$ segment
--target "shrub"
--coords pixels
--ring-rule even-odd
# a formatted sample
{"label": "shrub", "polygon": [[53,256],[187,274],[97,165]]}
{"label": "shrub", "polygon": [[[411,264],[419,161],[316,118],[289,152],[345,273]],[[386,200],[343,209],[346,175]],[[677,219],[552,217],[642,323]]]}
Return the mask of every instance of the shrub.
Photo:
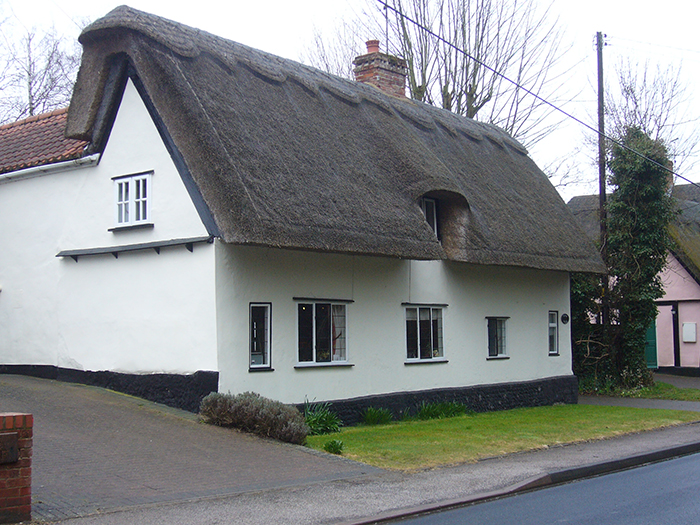
{"label": "shrub", "polygon": [[343,423],[337,414],[331,410],[331,403],[311,403],[307,400],[304,405],[304,418],[309,430],[309,435],[320,435],[338,432]]}
{"label": "shrub", "polygon": [[418,407],[416,418],[422,420],[448,418],[466,414],[467,412],[467,407],[463,404],[456,402],[446,402],[430,403],[423,401]]}
{"label": "shrub", "polygon": [[205,422],[225,427],[231,427],[261,436],[273,438],[282,441],[297,444],[304,444],[309,431],[303,417],[297,408],[272,400],[263,397],[256,393],[249,392],[233,396],[229,394],[211,393],[202,400],[200,407],[200,414]]}
{"label": "shrub", "polygon": [[327,442],[323,445],[323,449],[327,452],[338,455],[342,454],[342,452],[344,445],[343,441],[334,439]]}
{"label": "shrub", "polygon": [[376,408],[369,406],[363,414],[363,420],[364,424],[369,425],[373,425],[388,424],[393,420],[393,416],[390,410],[383,408]]}

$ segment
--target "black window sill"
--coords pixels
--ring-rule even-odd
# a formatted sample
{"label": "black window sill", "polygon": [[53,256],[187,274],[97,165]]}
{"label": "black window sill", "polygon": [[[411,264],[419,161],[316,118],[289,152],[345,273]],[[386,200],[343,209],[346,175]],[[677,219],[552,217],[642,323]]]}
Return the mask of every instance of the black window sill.
{"label": "black window sill", "polygon": [[346,368],[356,366],[352,363],[348,362],[319,362],[321,363],[313,362],[306,362],[302,363],[298,363],[293,367],[296,369],[319,368]]}
{"label": "black window sill", "polygon": [[549,357],[560,357],[561,354],[559,353],[548,353]]}
{"label": "black window sill", "polygon": [[154,223],[138,223],[140,224],[135,224],[122,226],[118,226],[113,228],[108,229],[108,231],[115,233],[123,231],[135,230],[146,229],[154,229]]}
{"label": "black window sill", "polygon": [[501,355],[497,356],[489,356],[488,355],[487,360],[491,361],[491,360],[495,361],[500,360],[506,360],[510,359],[510,356],[504,355]]}
{"label": "black window sill", "polygon": [[416,365],[437,364],[448,363],[450,360],[443,358],[433,358],[429,359],[413,360],[408,360],[404,361],[404,365],[410,366],[412,365]]}
{"label": "black window sill", "polygon": [[275,369],[268,366],[262,366],[260,367],[249,367],[249,373],[262,372],[273,372],[274,370]]}

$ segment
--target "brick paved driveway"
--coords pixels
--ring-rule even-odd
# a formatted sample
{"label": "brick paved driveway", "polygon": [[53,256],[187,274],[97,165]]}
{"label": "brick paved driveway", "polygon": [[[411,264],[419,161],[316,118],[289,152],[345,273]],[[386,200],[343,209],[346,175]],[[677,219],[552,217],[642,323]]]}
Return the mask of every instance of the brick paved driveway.
{"label": "brick paved driveway", "polygon": [[319,454],[302,447],[283,444],[200,423],[192,414],[99,388],[15,375],[0,375],[0,410],[34,413],[33,516],[38,521],[80,516],[132,506],[239,494],[267,489],[352,478],[378,472],[372,468],[339,458]]}

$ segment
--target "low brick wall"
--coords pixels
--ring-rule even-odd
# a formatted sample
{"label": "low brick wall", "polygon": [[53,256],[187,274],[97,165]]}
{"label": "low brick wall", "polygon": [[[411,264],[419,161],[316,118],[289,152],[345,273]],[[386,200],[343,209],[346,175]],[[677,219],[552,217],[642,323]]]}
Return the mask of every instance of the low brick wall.
{"label": "low brick wall", "polygon": [[33,416],[29,414],[13,413],[0,413],[0,523],[15,523],[31,520],[31,468],[33,429]]}

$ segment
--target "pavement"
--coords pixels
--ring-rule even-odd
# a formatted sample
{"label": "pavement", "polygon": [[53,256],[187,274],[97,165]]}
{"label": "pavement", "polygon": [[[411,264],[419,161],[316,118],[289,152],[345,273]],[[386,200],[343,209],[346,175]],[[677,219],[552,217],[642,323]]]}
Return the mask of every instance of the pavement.
{"label": "pavement", "polygon": [[[483,460],[479,462],[411,473],[380,470],[339,457],[199,423],[196,415],[99,388],[21,376],[0,375],[0,410],[33,412],[35,420],[33,471],[33,523],[59,523],[65,525],[184,524],[366,524],[487,499],[693,453],[700,452],[700,422],[597,441],[559,446]],[[677,403],[630,399],[626,405],[653,408],[678,408]],[[664,382],[684,381],[680,386],[700,388],[700,378],[656,377]],[[683,403],[683,409],[700,411],[700,403]],[[581,403],[599,404],[602,399],[582,397]]]}

